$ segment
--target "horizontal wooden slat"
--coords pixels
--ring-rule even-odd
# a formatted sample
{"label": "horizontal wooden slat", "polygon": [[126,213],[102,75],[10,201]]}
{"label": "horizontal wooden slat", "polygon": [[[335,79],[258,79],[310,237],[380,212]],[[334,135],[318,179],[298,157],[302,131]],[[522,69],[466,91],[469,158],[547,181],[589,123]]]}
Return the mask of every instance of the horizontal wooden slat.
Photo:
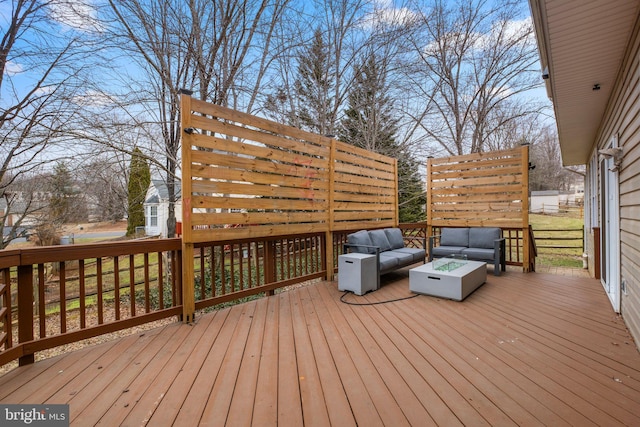
{"label": "horizontal wooden slat", "polygon": [[[311,210],[315,211],[320,210],[324,210],[326,205],[322,203],[311,200],[288,200],[284,199],[278,200],[274,199],[254,198],[210,197],[194,196],[192,199],[194,208],[213,209],[217,208],[222,209],[242,209],[289,210],[294,210],[298,211]],[[198,214],[194,211],[193,215]]]}
{"label": "horizontal wooden slat", "polygon": [[492,227],[500,227],[505,228],[512,227],[514,228],[519,226],[522,227],[522,219],[493,219],[482,218],[460,219],[444,219],[438,218],[432,220],[432,225],[435,227],[467,227],[471,226]]}
{"label": "horizontal wooden slat", "polygon": [[254,197],[259,196],[274,198],[314,199],[317,203],[328,199],[328,191],[309,189],[302,187],[297,188],[266,185],[239,183],[231,183],[215,181],[193,181],[192,186],[193,193],[210,193],[216,197],[225,195],[246,196]]}
{"label": "horizontal wooden slat", "polygon": [[238,224],[242,225],[263,224],[291,223],[306,222],[322,222],[328,220],[328,212],[243,212],[241,213],[210,213],[194,214],[192,224],[198,226],[198,225],[219,224]]}
{"label": "horizontal wooden slat", "polygon": [[317,190],[327,190],[328,172],[320,172],[313,178],[301,176],[287,176],[280,174],[242,170],[212,166],[192,164],[191,170],[193,177],[200,178],[224,180],[249,183],[263,183],[273,185],[306,188]]}
{"label": "horizontal wooden slat", "polygon": [[335,180],[343,182],[351,182],[351,180],[361,177],[377,178],[383,180],[392,181],[396,178],[392,169],[378,170],[380,169],[373,169],[361,166],[351,165],[347,165],[336,163],[335,166],[336,173]]}
{"label": "horizontal wooden slat", "polygon": [[500,176],[494,176],[478,178],[451,179],[443,181],[431,181],[432,188],[436,189],[440,188],[467,187],[484,188],[481,186],[497,186],[517,184],[521,182],[521,175],[504,175]]}
{"label": "horizontal wooden slat", "polygon": [[203,113],[209,116],[220,117],[229,120],[233,122],[244,123],[250,126],[260,128],[275,134],[284,134],[302,140],[329,147],[332,143],[332,139],[324,136],[311,133],[289,126],[283,124],[277,123],[238,111],[192,98],[191,103],[192,109],[195,114],[191,115],[192,120],[201,116],[196,113]]}
{"label": "horizontal wooden slat", "polygon": [[[368,150],[339,141],[335,141],[334,143],[337,159],[339,159],[343,154],[360,156],[360,157],[373,159],[379,162],[389,164],[393,164],[393,159],[387,156]],[[345,158],[349,157],[342,157]]]}
{"label": "horizontal wooden slat", "polygon": [[357,221],[346,221],[342,222],[336,221],[333,226],[335,231],[348,230],[373,229],[383,228],[390,227],[394,227],[395,225],[393,218],[388,219],[374,220],[367,221],[363,220]]}
{"label": "horizontal wooden slat", "polygon": [[340,182],[336,181],[334,184],[334,191],[338,192],[356,194],[383,194],[390,195],[394,194],[394,188],[391,183],[377,181],[373,179],[362,178],[351,183]]}
{"label": "horizontal wooden slat", "polygon": [[478,195],[482,194],[486,195],[493,194],[503,195],[506,197],[511,194],[514,200],[522,200],[522,185],[518,184],[502,185],[476,187],[468,186],[464,187],[446,188],[445,187],[432,189],[432,196],[465,195]]}
{"label": "horizontal wooden slat", "polygon": [[193,235],[194,243],[210,242],[233,239],[252,239],[267,236],[286,235],[301,234],[326,231],[327,226],[323,223],[304,223],[300,224],[268,225],[254,225],[243,227],[234,228],[196,229],[192,231]]}
{"label": "horizontal wooden slat", "polygon": [[192,162],[221,167],[236,168],[244,168],[256,172],[275,173],[300,177],[305,176],[309,178],[322,177],[322,162],[315,160],[310,160],[308,165],[303,163],[295,164],[290,164],[274,162],[266,159],[261,159],[252,157],[234,156],[218,153],[199,151],[192,152]]}
{"label": "horizontal wooden slat", "polygon": [[456,165],[465,162],[491,161],[491,159],[512,158],[521,158],[521,148],[515,148],[508,150],[504,150],[496,152],[491,152],[475,153],[464,155],[431,159],[431,163],[434,165],[449,164]]}

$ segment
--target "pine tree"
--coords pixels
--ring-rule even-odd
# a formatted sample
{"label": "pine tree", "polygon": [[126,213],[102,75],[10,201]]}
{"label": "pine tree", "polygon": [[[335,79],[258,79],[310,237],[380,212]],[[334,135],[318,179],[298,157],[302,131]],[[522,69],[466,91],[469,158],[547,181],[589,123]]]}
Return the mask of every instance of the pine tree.
{"label": "pine tree", "polygon": [[143,205],[150,182],[150,169],[148,164],[141,151],[136,147],[133,152],[131,157],[128,186],[128,214],[127,235],[134,235],[136,227],[140,226],[144,226],[145,222],[144,207]]}
{"label": "pine tree", "polygon": [[419,164],[408,150],[398,144],[395,138],[397,131],[398,121],[394,117],[394,108],[392,99],[388,96],[389,88],[386,81],[386,68],[375,54],[371,53],[363,62],[355,67],[354,74],[354,83],[348,95],[348,105],[339,134],[341,140],[368,150],[396,158],[398,162],[399,196],[399,210],[400,222],[415,222],[424,220],[424,214],[421,207],[425,204],[424,186],[419,174]]}
{"label": "pine tree", "polygon": [[329,61],[329,49],[324,39],[321,31],[316,29],[312,43],[308,48],[301,51],[299,55],[298,78],[295,83],[295,92],[297,99],[296,106],[297,110],[291,120],[295,126],[296,125],[306,130],[323,135],[335,133],[336,118],[334,105],[335,101],[331,95],[335,87],[335,72]]}
{"label": "pine tree", "polygon": [[86,206],[76,187],[71,173],[66,164],[62,162],[57,162],[54,168],[54,174],[49,177],[48,184],[48,190],[50,194],[49,205],[48,222],[55,224],[61,224],[79,221],[86,220]]}

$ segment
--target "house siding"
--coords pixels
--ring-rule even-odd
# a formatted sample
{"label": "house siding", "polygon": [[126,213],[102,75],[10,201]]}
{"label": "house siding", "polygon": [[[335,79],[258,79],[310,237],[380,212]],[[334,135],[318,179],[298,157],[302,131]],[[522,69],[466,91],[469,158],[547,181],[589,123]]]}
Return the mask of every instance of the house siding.
{"label": "house siding", "polygon": [[597,148],[603,148],[614,135],[619,135],[619,146],[624,148],[624,159],[619,173],[621,268],[621,281],[626,289],[621,292],[621,313],[637,344],[640,345],[640,42],[638,21],[636,21],[634,32],[629,44],[625,61],[618,76],[618,81],[602,124],[597,141]]}

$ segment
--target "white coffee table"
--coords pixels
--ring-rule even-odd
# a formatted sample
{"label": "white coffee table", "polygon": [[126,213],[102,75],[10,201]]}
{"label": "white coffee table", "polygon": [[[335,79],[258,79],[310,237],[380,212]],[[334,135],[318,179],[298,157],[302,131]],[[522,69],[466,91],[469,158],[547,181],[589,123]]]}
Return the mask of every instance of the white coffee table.
{"label": "white coffee table", "polygon": [[[449,259],[441,259],[436,261],[425,264],[409,271],[409,285],[412,292],[460,301],[465,298],[485,282],[487,275],[485,262]],[[447,264],[448,260],[452,263]]]}

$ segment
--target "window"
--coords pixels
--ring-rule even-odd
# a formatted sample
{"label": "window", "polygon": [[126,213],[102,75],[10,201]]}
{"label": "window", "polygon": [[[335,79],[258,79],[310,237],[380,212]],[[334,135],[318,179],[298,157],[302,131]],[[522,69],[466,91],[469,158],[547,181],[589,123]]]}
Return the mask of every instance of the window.
{"label": "window", "polygon": [[149,206],[148,213],[148,222],[149,226],[154,227],[158,226],[158,207],[156,206]]}

